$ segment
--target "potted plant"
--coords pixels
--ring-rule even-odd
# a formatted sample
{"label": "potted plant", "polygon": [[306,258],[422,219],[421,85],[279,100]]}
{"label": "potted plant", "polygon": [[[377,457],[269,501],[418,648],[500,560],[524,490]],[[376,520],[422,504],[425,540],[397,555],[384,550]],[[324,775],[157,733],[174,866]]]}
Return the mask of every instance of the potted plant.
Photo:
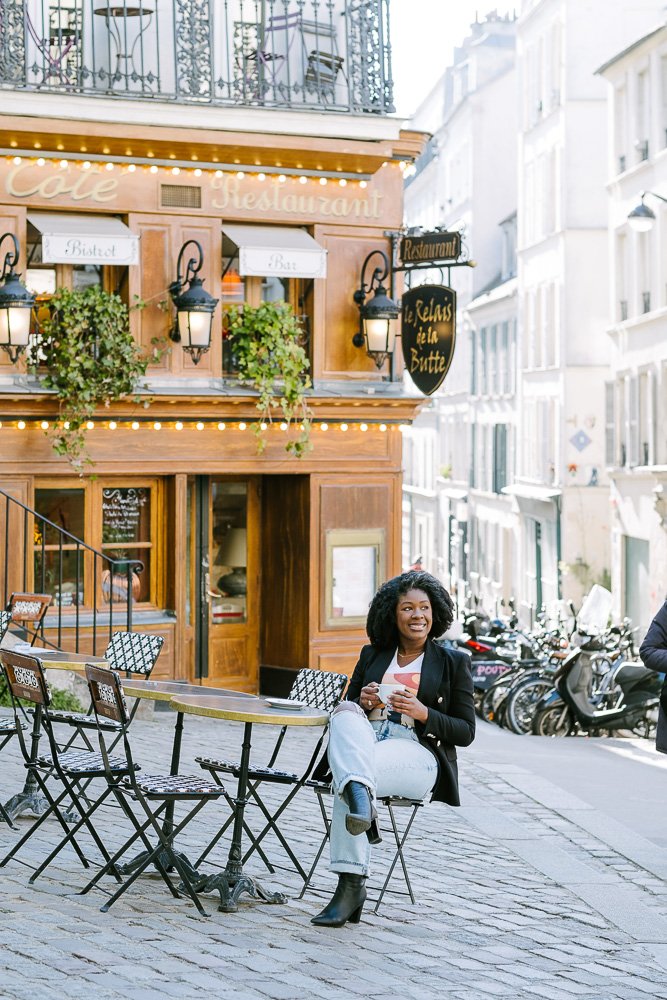
{"label": "potted plant", "polygon": [[226,315],[226,333],[230,351],[234,358],[240,382],[254,387],[258,392],[257,410],[260,416],[254,428],[258,441],[258,451],[262,452],[266,444],[262,424],[271,424],[275,410],[279,411],[289,430],[295,423],[300,428],[298,437],[289,439],[285,447],[288,452],[300,457],[312,447],[310,440],[311,413],[307,404],[307,392],[311,385],[308,357],[301,343],[303,333],[299,320],[286,302],[264,302],[256,307],[246,305],[231,308]]}
{"label": "potted plant", "polygon": [[[55,452],[69,458],[72,465],[80,471],[84,465],[93,463],[86,453],[85,441],[86,425],[100,405],[105,406],[133,392],[140,377],[144,376],[150,359],[142,355],[130,332],[128,308],[118,296],[94,286],[78,290],[58,289],[51,298],[48,313],[41,323],[40,337],[36,340],[29,358],[30,370],[41,378],[46,387],[54,390],[59,400],[59,420],[49,432]],[[154,359],[160,355],[154,350]]]}

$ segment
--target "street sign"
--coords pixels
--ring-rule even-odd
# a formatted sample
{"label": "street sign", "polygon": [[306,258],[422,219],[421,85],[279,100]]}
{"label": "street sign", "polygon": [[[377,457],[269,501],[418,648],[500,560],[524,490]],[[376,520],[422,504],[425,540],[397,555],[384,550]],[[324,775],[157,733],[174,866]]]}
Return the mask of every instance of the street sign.
{"label": "street sign", "polygon": [[407,236],[403,237],[400,244],[399,255],[404,264],[433,262],[458,259],[461,252],[461,236],[459,232],[430,232],[415,236]]}
{"label": "street sign", "polygon": [[401,337],[403,354],[407,370],[418,389],[426,395],[431,395],[440,387],[449,369],[454,353],[456,328],[456,294],[453,289],[438,285],[423,285],[407,290],[402,296],[402,322]]}

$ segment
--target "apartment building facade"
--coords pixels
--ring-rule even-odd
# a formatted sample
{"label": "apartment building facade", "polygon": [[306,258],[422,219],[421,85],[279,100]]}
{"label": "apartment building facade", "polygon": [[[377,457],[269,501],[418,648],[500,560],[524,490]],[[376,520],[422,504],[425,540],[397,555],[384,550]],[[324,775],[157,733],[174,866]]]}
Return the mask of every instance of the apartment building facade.
{"label": "apartment building facade", "polygon": [[656,20],[656,26],[614,55],[598,71],[608,85],[609,139],[607,164],[609,216],[609,257],[611,273],[609,312],[610,373],[606,386],[606,463],[611,486],[611,571],[616,615],[629,615],[643,631],[664,600],[667,587],[665,560],[667,553],[667,453],[664,432],[667,420],[667,348],[664,337],[667,314],[667,288],[664,277],[667,264],[667,214],[662,199],[667,197],[667,27]]}

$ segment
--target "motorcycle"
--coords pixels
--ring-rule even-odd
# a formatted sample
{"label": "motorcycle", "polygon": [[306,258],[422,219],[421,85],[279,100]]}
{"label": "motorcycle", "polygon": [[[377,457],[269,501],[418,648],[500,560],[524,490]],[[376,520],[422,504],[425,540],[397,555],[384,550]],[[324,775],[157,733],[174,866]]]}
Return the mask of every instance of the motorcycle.
{"label": "motorcycle", "polygon": [[606,649],[604,638],[585,636],[566,658],[554,676],[554,690],[541,698],[535,709],[532,727],[533,734],[554,736],[571,735],[580,730],[594,736],[604,732],[611,733],[621,730],[630,731],[635,735],[650,738],[655,734],[662,681],[660,675],[638,663],[618,657],[609,666],[609,670],[602,683],[596,676],[596,652]]}

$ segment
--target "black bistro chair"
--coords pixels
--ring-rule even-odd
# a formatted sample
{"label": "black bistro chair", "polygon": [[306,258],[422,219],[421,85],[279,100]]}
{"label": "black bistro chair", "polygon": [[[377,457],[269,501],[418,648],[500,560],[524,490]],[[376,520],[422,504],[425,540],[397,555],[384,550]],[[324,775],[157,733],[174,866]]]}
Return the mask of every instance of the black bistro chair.
{"label": "black bistro chair", "polygon": [[[377,913],[387,891],[409,896],[412,904],[416,904],[405,856],[404,848],[418,811],[425,804],[423,800],[402,798],[398,796],[388,796],[377,799],[377,804],[386,807],[389,817],[393,840],[392,849],[395,848],[386,876],[375,903],[374,912]],[[306,783],[317,795],[325,832],[315,857],[298,898],[302,898],[306,891],[310,887],[315,871],[329,839],[330,831],[330,820],[326,808],[325,799],[332,794],[331,787],[328,783],[317,780],[310,780]],[[388,888],[398,862],[400,862],[406,891]],[[395,810],[408,810],[407,819],[402,827],[398,824]]]}
{"label": "black bistro chair", "polygon": [[[18,732],[16,718],[12,717],[0,718],[0,753]],[[0,643],[1,643],[8,629],[11,619],[11,613],[8,611],[0,611]],[[0,818],[11,827],[16,829],[10,817],[1,801],[0,802]],[[20,725],[22,730],[26,729],[26,724],[21,720]]]}
{"label": "black bistro chair", "polygon": [[[12,650],[0,650],[0,659],[11,697],[19,743],[26,767],[48,804],[48,808],[42,813],[0,862],[0,867],[6,865],[38,831],[47,819],[53,817],[60,823],[65,835],[57,846],[33,872],[30,883],[36,879],[67,844],[71,845],[85,868],[91,867],[76,837],[85,827],[106,863],[110,861],[110,855],[92,821],[93,815],[112,792],[107,786],[94,801],[82,795],[81,783],[106,776],[107,767],[116,783],[128,771],[125,759],[117,757],[103,760],[100,754],[89,751],[61,751],[56,741],[50,716],[51,694],[41,661],[37,656],[19,653]],[[20,700],[30,701],[36,714],[36,720],[47,737],[50,751],[33,755],[24,734],[19,715],[21,711]],[[72,825],[70,809],[75,809],[80,818]],[[55,778],[61,789],[53,794],[51,789]]]}
{"label": "black bistro chair", "polygon": [[10,615],[10,622],[15,622],[21,626],[21,638],[33,646],[41,632],[43,638],[44,619],[47,611],[52,601],[52,596],[48,594],[27,592],[13,592],[10,596],[6,609]]}
{"label": "black bistro chair", "polygon": [[[113,633],[103,655],[109,667],[130,676],[138,676],[148,680],[158,658],[164,643],[163,636],[136,632],[121,631]],[[80,738],[84,747],[90,750],[94,749],[88,734],[97,731],[98,727],[91,704],[87,712],[78,712],[62,710],[52,711],[50,717],[52,722],[69,726],[75,731],[65,745],[65,749],[69,748]],[[110,731],[115,730],[119,733],[120,727],[108,721],[103,724]],[[130,719],[134,718],[139,707],[138,698],[131,709]]]}
{"label": "black bistro chair", "polygon": [[[173,844],[174,840],[207,803],[225,795],[225,789],[218,783],[196,776],[176,774],[138,774],[139,766],[134,762],[128,736],[130,720],[119,672],[87,664],[86,675],[96,718],[102,723],[98,731],[100,749],[109,790],[116,797],[134,831],[108,862],[80,892],[85,894],[96,885],[105,874],[114,873],[117,862],[139,839],[146,850],[132,867],[132,873],[101,908],[104,913],[120,898],[150,864],[155,866],[173,897],[180,897],[180,888],[190,897],[201,915],[207,916],[195,891],[193,873]],[[116,780],[113,763],[106,744],[105,730],[107,722],[113,722],[119,727],[126,773],[120,782]],[[164,814],[169,805],[182,801],[192,806],[184,817],[177,822],[165,822]],[[178,889],[168,874],[174,868],[178,874],[180,883]],[[133,809],[133,802],[139,806],[138,810]]]}
{"label": "black bistro chair", "polygon": [[[269,871],[273,872],[276,866],[269,861],[261,846],[263,839],[272,831],[302,879],[307,879],[306,872],[279,826],[279,819],[310,776],[320,755],[327,731],[324,729],[304,769],[299,773],[277,767],[276,763],[288,727],[282,726],[267,764],[261,767],[250,765],[248,789],[249,795],[264,817],[265,825],[259,833],[255,835],[246,825],[245,830],[251,844],[243,859],[243,863],[256,851]],[[288,696],[290,700],[302,702],[310,707],[330,713],[338,703],[349,679],[343,674],[307,668],[303,668],[298,672]],[[226,773],[238,778],[241,762],[222,760],[210,757],[196,757],[197,762],[218,782],[220,774]],[[272,812],[261,797],[259,790],[262,784],[282,785],[290,789],[276,811]],[[232,814],[214,837],[196,862],[196,868],[204,860],[222,837],[233,821]]]}

